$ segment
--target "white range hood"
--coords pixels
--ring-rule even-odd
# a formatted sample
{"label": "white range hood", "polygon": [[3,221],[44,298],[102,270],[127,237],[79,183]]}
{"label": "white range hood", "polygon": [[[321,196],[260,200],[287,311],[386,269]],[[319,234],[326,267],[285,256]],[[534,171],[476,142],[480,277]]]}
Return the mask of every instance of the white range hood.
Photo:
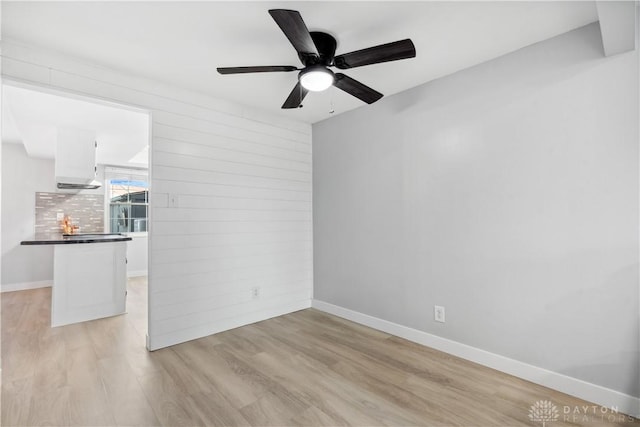
{"label": "white range hood", "polygon": [[96,170],[96,149],[97,147],[95,131],[71,128],[57,128],[55,168],[56,185],[59,190],[67,190],[97,189],[102,185],[95,180]]}

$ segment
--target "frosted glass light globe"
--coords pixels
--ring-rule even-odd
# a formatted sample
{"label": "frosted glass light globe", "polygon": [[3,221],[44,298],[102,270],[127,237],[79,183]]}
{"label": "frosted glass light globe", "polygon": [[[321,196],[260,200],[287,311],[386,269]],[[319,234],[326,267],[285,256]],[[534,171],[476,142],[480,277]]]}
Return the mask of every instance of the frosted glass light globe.
{"label": "frosted glass light globe", "polygon": [[299,77],[301,85],[307,90],[317,92],[326,90],[334,83],[334,74],[329,70],[321,66],[319,67],[310,69],[310,70],[301,72]]}

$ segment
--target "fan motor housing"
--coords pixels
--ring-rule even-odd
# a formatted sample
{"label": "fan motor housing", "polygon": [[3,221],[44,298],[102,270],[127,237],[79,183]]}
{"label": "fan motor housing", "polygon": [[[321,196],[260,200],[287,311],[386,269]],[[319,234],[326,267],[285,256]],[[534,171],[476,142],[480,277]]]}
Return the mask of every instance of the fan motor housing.
{"label": "fan motor housing", "polygon": [[307,56],[299,53],[299,58],[305,66],[320,64],[327,66],[333,65],[333,61],[337,45],[336,39],[328,33],[322,32],[315,31],[309,32],[319,54],[319,58],[317,58],[313,55]]}

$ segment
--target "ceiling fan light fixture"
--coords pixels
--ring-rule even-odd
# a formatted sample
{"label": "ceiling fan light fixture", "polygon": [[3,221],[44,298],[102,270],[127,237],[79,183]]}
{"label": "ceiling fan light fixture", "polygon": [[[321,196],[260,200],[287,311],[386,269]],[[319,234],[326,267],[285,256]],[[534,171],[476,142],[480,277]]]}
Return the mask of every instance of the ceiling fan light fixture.
{"label": "ceiling fan light fixture", "polygon": [[[368,104],[372,104],[382,98],[383,94],[340,72],[334,73],[327,67],[335,67],[341,70],[416,57],[415,47],[411,39],[406,39],[379,45],[335,56],[337,43],[335,37],[328,33],[317,31],[310,32],[298,11],[286,9],[270,9],[269,13],[294,48],[304,68],[298,73],[298,80],[281,108],[286,109],[301,108],[303,100],[310,91],[317,92],[324,91],[332,85]],[[293,72],[301,69],[291,65],[220,67],[216,70],[221,74],[232,74],[278,72]]]}
{"label": "ceiling fan light fixture", "polygon": [[302,71],[299,76],[300,83],[306,90],[317,92],[324,91],[334,84],[334,73],[328,69],[322,66],[316,66],[314,67],[309,67]]}

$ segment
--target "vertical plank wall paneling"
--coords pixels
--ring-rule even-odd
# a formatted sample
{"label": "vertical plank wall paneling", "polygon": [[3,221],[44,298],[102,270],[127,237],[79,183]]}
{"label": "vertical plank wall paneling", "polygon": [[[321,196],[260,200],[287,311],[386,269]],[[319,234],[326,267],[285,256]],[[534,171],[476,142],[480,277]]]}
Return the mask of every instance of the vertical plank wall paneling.
{"label": "vertical plank wall paneling", "polygon": [[[311,306],[312,277],[311,126],[154,82],[82,63],[70,58],[4,41],[2,53],[3,76],[15,80],[148,109],[152,115],[150,239],[149,348],[156,349]],[[256,299],[251,293],[257,286],[259,295]]]}

